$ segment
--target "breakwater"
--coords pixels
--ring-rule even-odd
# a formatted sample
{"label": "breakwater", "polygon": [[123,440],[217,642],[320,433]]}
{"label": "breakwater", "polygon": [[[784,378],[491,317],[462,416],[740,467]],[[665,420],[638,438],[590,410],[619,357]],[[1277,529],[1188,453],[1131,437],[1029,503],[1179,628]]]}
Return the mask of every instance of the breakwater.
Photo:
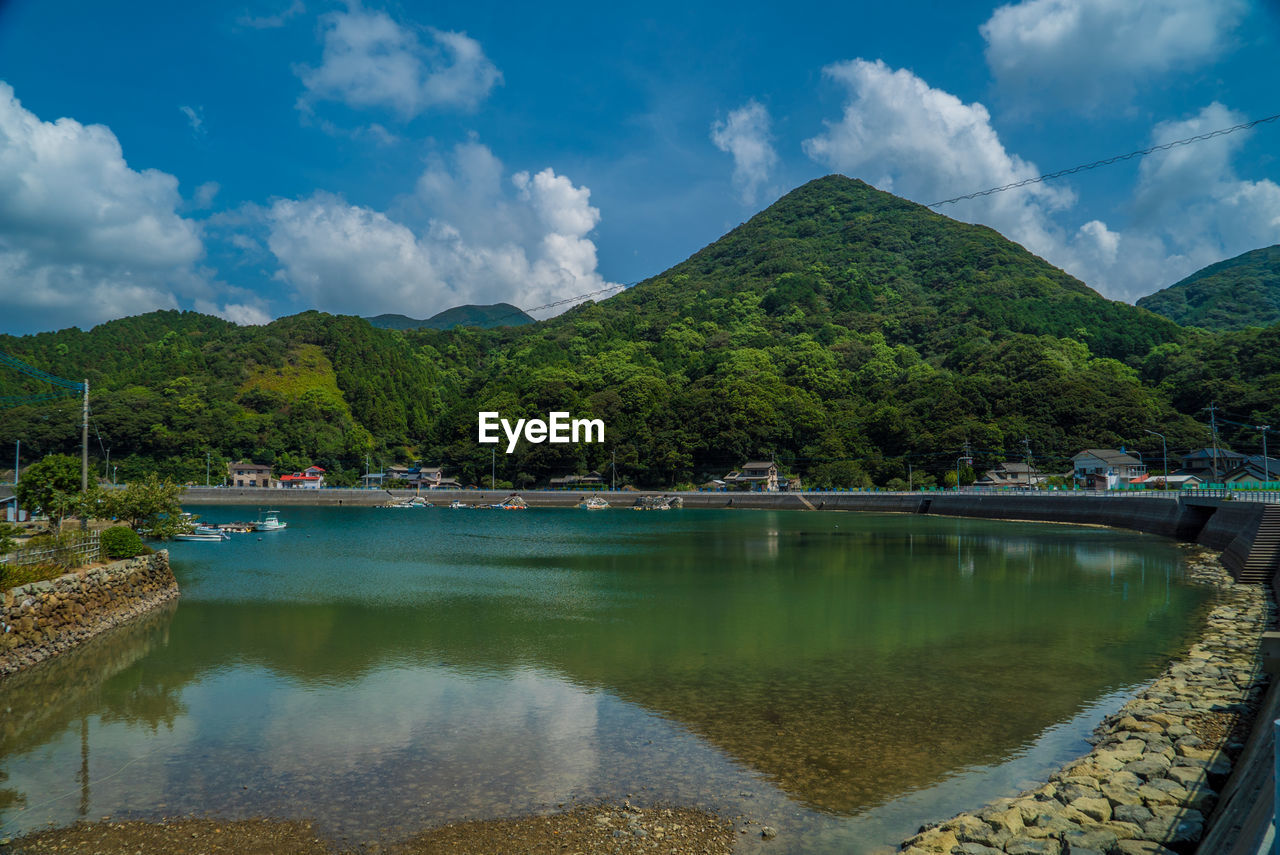
{"label": "breakwater", "polygon": [[0,599],[0,677],[14,673],[70,649],[78,644],[178,596],[178,585],[169,565],[167,550],[117,562],[100,567],[68,573],[55,579],[27,584],[5,591]]}
{"label": "breakwater", "polygon": [[1206,553],[1191,558],[1189,578],[1217,588],[1218,598],[1208,616],[1201,640],[1128,704],[1102,722],[1093,736],[1094,750],[1055,773],[1046,784],[924,829],[900,847],[908,855],[934,855],[957,852],[971,855],[1064,855],[1068,853],[1119,853],[1123,855],[1195,851],[1243,745],[1244,726],[1266,687],[1258,648],[1272,611],[1262,587],[1235,583],[1217,560]]}

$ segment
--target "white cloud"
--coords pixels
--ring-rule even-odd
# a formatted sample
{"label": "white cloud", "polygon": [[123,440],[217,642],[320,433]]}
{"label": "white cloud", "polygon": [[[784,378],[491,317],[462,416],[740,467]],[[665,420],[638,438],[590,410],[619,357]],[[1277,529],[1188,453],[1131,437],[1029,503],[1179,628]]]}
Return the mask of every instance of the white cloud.
{"label": "white cloud", "polygon": [[[966,104],[945,91],[934,88],[907,70],[891,70],[882,61],[870,62],[860,59],[828,66],[823,73],[848,89],[849,99],[840,122],[827,122],[825,132],[804,142],[804,150],[812,158],[836,170],[860,178],[884,190],[926,204],[960,194],[1019,181],[1038,175],[1037,167],[1005,149],[991,123],[988,111],[980,103]],[[944,208],[948,216],[989,225],[1038,253],[1046,252],[1054,243],[1046,213],[1069,206],[1074,198],[1066,188],[1040,184]]]}
{"label": "white cloud", "polygon": [[[989,225],[1113,299],[1132,300],[1173,283],[1203,266],[1255,248],[1280,242],[1280,187],[1273,182],[1241,180],[1232,166],[1233,156],[1248,137],[1242,132],[1146,156],[1141,163],[1129,221],[1120,229],[1095,218],[1077,226],[1069,220],[1076,199],[1066,184],[1040,183],[935,209],[951,217]],[[1038,175],[1039,168],[1005,149],[982,104],[966,104],[904,70],[893,71],[883,64],[857,60],[827,67],[826,74],[849,89],[849,98],[840,121],[828,122],[824,133],[805,142],[805,151],[818,162],[924,204],[961,194],[1005,185]],[[1159,144],[1238,124],[1245,118],[1215,103],[1188,120],[1162,124],[1153,131],[1152,144]]]}
{"label": "white cloud", "polygon": [[207,314],[215,315],[232,322],[243,326],[252,325],[256,326],[270,323],[272,319],[271,313],[259,302],[241,303],[224,303],[220,305],[216,302],[205,300],[197,300],[195,306],[197,311]]}
{"label": "white cloud", "polygon": [[732,155],[734,162],[733,182],[744,204],[751,205],[755,204],[760,187],[767,183],[777,162],[777,155],[771,143],[770,119],[767,109],[753,99],[743,106],[731,112],[726,120],[713,122],[711,138],[717,148]]}
{"label": "white cloud", "polygon": [[400,203],[401,219],[416,223],[414,228],[385,214],[326,193],[316,193],[306,199],[276,201],[268,211],[269,247],[282,266],[276,277],[290,284],[300,296],[322,310],[365,315],[394,311],[422,318],[458,304],[507,301],[522,306],[537,305],[607,287],[598,271],[595,245],[587,236],[599,221],[599,211],[589,204],[589,191],[548,168],[534,174],[519,172],[504,181],[504,167],[486,146],[472,142],[455,147],[451,164],[437,159],[422,173],[413,195]]}
{"label": "white cloud", "polygon": [[[1107,294],[1131,300],[1167,286],[1209,264],[1261,247],[1280,242],[1280,186],[1270,180],[1252,181],[1238,177],[1233,164],[1234,156],[1247,140],[1248,131],[1236,133],[1148,155],[1141,161],[1131,221],[1123,232],[1117,232],[1096,221],[1085,224],[1073,238],[1062,261],[1078,275]],[[1158,145],[1241,123],[1246,117],[1214,102],[1189,119],[1159,124],[1152,133],[1151,145]]]}
{"label": "white cloud", "polygon": [[156,170],[133,171],[125,162],[119,142],[110,129],[100,125],[83,125],[68,117],[45,123],[21,105],[11,87],[0,81],[0,296],[9,329],[90,324],[124,315],[177,306],[179,297],[203,292],[208,287],[203,275],[193,267],[204,251],[198,226],[175,213],[182,203],[175,177]]}
{"label": "white cloud", "polygon": [[1139,86],[1169,71],[1194,68],[1214,60],[1223,52],[1247,8],[1247,0],[1028,0],[999,7],[980,30],[987,43],[986,60],[1000,87],[1027,109],[1055,109],[1064,105],[1087,112],[1107,103],[1127,102]]}
{"label": "white cloud", "polygon": [[214,199],[220,190],[220,184],[214,181],[210,181],[202,184],[197,187],[192,201],[194,206],[198,209],[205,209],[211,207]]}
{"label": "white cloud", "polygon": [[187,119],[189,125],[194,135],[199,136],[205,133],[202,107],[193,108],[183,104],[179,109]]}
{"label": "white cloud", "polygon": [[323,16],[324,44],[321,66],[295,69],[307,90],[297,104],[306,113],[317,100],[336,100],[356,108],[383,107],[394,109],[406,120],[434,107],[474,109],[501,80],[501,72],[484,54],[480,44],[463,33],[426,29],[429,42],[424,45],[415,31],[397,23],[384,12],[364,10],[354,1],[345,12],[333,12]]}
{"label": "white cloud", "polygon": [[305,6],[301,0],[294,0],[287,8],[275,14],[262,16],[251,16],[246,14],[237,19],[237,23],[241,26],[257,29],[270,29],[282,27],[290,19],[305,12]]}

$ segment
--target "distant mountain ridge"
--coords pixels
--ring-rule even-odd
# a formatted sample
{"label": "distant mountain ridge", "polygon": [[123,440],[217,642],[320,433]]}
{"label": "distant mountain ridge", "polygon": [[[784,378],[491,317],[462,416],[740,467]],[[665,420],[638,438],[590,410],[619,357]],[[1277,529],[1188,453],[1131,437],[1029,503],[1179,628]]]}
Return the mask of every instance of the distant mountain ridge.
{"label": "distant mountain ridge", "polygon": [[445,330],[460,326],[486,329],[504,326],[519,326],[537,322],[534,318],[508,302],[489,305],[466,305],[450,308],[424,320],[416,320],[401,314],[384,314],[366,318],[375,328],[402,330],[425,329]]}
{"label": "distant mountain ridge", "polygon": [[1215,330],[1237,330],[1252,326],[1263,327],[1280,322],[1280,244],[1251,251],[1206,267],[1170,286],[1138,300],[1136,304],[1185,326],[1195,326]]}

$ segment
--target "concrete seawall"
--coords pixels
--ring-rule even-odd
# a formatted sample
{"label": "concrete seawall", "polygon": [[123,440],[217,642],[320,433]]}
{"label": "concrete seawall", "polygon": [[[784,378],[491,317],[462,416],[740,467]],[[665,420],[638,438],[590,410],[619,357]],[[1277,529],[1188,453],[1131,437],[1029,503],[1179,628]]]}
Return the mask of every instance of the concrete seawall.
{"label": "concrete seawall", "polygon": [[169,565],[167,550],[148,555],[116,562],[105,566],[66,574],[53,580],[31,583],[8,590],[0,598],[0,679],[72,648],[78,644],[178,596],[178,585]]}

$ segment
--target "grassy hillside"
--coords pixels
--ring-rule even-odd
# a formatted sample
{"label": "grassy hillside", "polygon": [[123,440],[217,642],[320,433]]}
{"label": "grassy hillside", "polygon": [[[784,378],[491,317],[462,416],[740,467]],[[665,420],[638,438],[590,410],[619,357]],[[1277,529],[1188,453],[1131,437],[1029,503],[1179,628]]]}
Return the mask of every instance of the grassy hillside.
{"label": "grassy hillside", "polygon": [[1185,326],[1196,326],[1214,330],[1237,330],[1249,327],[1264,327],[1280,322],[1280,245],[1252,251],[1207,267],[1171,286],[1137,301],[1137,305],[1167,317]]}

